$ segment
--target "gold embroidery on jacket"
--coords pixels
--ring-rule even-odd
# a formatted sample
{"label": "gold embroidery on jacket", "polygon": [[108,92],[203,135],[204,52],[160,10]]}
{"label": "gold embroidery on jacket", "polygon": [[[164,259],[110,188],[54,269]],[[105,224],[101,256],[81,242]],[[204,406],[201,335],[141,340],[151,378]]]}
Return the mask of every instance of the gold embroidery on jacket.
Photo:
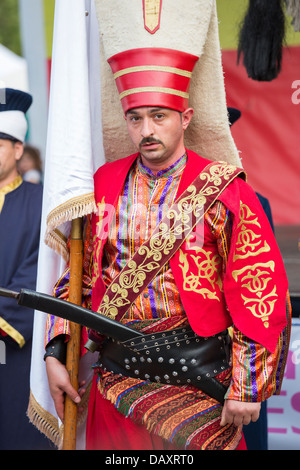
{"label": "gold embroidery on jacket", "polygon": [[180,252],[179,259],[180,263],[179,266],[182,270],[183,276],[183,287],[185,291],[192,291],[203,296],[203,297],[220,301],[220,299],[217,294],[216,284],[222,292],[222,281],[220,275],[220,271],[222,264],[221,256],[217,254],[215,256],[211,251],[207,251],[200,247],[192,247],[196,254],[194,255],[189,252],[185,254],[181,249]]}
{"label": "gold embroidery on jacket", "polygon": [[161,269],[169,258],[167,258],[172,251],[176,241],[179,239],[183,241],[188,235],[192,228],[192,217],[200,218],[205,214],[203,209],[208,196],[218,193],[224,181],[230,182],[230,177],[235,173],[236,167],[227,163],[221,162],[217,162],[210,166],[208,171],[200,172],[199,179],[205,182],[200,190],[192,183],[187,189],[187,196],[180,198],[167,212],[166,217],[156,228],[148,241],[148,246],[143,245],[137,250],[137,254],[141,256],[139,260],[139,264],[133,259],[130,260],[113,282],[110,287],[110,295],[105,294],[99,307],[98,312],[111,318],[115,319],[118,313],[118,309],[131,303],[130,297],[130,293],[136,294],[142,291],[148,283],[146,279],[148,274],[155,270],[160,265]]}
{"label": "gold embroidery on jacket", "polygon": [[[248,206],[244,204],[241,204],[240,211],[240,221],[237,228],[241,230],[238,236],[236,252],[237,254],[234,255],[234,262],[238,259],[244,259],[252,256],[256,256],[261,253],[270,251],[270,248],[267,242],[262,243],[261,234],[255,233],[255,227],[261,227],[258,221],[258,218],[253,214]],[[249,228],[249,225],[256,226],[251,228]]]}
{"label": "gold embroidery on jacket", "polygon": [[[240,279],[242,290],[241,296],[246,306],[256,318],[260,318],[267,329],[269,325],[269,318],[273,311],[278,296],[276,292],[276,286],[273,281],[272,273],[275,269],[275,264],[273,260],[265,262],[258,262],[254,264],[244,266],[240,269],[235,269],[232,273],[233,278],[237,283]],[[241,231],[238,236],[235,253],[233,259],[238,267],[239,262],[237,260],[260,256],[261,253],[266,253],[271,251],[267,242],[262,240],[262,236],[259,230],[261,227],[257,218],[251,211],[247,205],[241,203],[240,214],[240,221],[238,227]]]}

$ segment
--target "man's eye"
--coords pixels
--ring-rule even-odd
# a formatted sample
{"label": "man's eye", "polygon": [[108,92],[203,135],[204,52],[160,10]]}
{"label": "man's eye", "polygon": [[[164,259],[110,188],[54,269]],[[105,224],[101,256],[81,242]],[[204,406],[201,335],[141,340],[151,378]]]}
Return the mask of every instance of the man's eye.
{"label": "man's eye", "polygon": [[159,113],[155,115],[155,118],[158,119],[163,119],[164,118],[164,114],[160,113]]}

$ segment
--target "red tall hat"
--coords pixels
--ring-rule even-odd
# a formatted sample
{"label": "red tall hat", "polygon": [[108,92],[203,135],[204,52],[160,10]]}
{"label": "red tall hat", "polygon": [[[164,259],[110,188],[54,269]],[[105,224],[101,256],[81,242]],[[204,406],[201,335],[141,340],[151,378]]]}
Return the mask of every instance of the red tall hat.
{"label": "red tall hat", "polygon": [[184,52],[170,49],[160,48],[141,48],[124,51],[113,56],[108,61],[111,67],[115,80],[124,112],[125,113],[130,109],[143,106],[154,106],[165,107],[182,112],[188,107],[190,81],[193,69],[198,57]]}

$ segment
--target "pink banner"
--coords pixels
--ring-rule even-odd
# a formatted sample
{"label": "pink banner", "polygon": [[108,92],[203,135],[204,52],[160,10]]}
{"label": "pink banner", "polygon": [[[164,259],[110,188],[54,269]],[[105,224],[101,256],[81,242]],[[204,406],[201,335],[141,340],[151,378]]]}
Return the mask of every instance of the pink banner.
{"label": "pink banner", "polygon": [[278,78],[270,82],[257,82],[248,78],[245,68],[242,64],[237,65],[237,51],[223,51],[223,63],[228,106],[236,107],[242,111],[242,117],[232,126],[232,133],[242,157],[243,165],[248,175],[248,181],[256,191],[268,198],[271,205],[275,225],[300,225],[300,47],[284,48],[283,55],[282,70]]}

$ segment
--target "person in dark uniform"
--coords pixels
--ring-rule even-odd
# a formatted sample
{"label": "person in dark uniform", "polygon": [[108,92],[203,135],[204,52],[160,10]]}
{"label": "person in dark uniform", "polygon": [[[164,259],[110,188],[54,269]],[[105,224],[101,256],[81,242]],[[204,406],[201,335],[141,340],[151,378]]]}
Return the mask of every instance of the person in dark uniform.
{"label": "person in dark uniform", "polygon": [[[248,450],[268,450],[267,408],[267,403],[265,400],[262,405],[259,419],[255,422],[250,423],[249,425],[244,427],[244,435],[246,442]],[[265,212],[271,227],[274,233],[274,225],[272,215],[271,207],[268,199],[259,193],[257,191],[256,194]],[[228,107],[229,121],[231,127],[241,116],[241,111],[235,108]]]}
{"label": "person in dark uniform", "polygon": [[[27,93],[17,90],[7,88],[0,90],[0,249],[0,286],[15,291],[25,287],[33,290],[36,285],[37,263],[39,246],[42,200],[42,186],[23,181],[17,170],[17,162],[23,154],[23,144],[27,131],[27,121],[25,115],[32,102],[32,97]],[[1,344],[0,369],[0,450],[26,450],[49,449],[49,441],[30,423],[26,413],[30,393],[29,382],[31,355],[31,348],[33,325],[33,311],[18,306],[13,298],[0,297],[0,340]]]}

